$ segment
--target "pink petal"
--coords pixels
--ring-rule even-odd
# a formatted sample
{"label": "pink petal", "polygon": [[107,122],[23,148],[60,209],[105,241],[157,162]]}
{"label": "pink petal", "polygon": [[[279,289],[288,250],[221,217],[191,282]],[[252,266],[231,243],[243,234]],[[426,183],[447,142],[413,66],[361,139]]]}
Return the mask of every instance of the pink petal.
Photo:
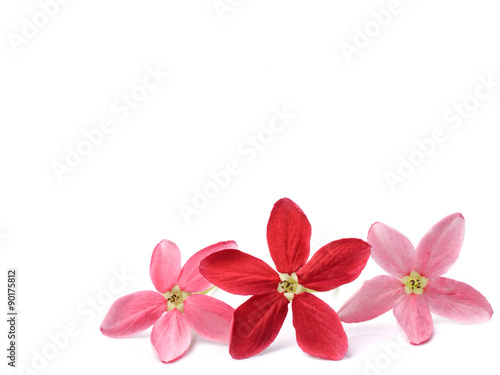
{"label": "pink petal", "polygon": [[310,247],[311,227],[307,217],[297,204],[288,198],[284,198],[276,202],[271,213],[268,223],[267,230],[267,238],[269,249],[277,270],[281,273],[292,273],[297,271],[306,263],[309,256]]}
{"label": "pink petal", "polygon": [[411,273],[415,262],[415,251],[414,247],[408,239],[398,231],[391,227],[381,223],[376,223],[371,226],[368,235],[368,241],[372,246],[371,255],[375,262],[389,274],[395,277],[401,278]]}
{"label": "pink petal", "polygon": [[122,338],[131,336],[141,332],[150,327],[153,323],[157,321],[167,309],[167,302],[161,294],[151,291],[140,291],[122,297],[114,302],[102,323],[100,329],[103,334],[110,337],[118,338]]}
{"label": "pink petal", "polygon": [[287,314],[289,302],[283,294],[276,291],[271,294],[257,296],[253,296],[235,310],[230,339],[229,351],[232,357],[236,359],[244,359],[259,353],[268,347],[275,339],[279,332]]}
{"label": "pink petal", "polygon": [[431,314],[425,300],[421,295],[412,294],[406,295],[394,304],[393,312],[399,324],[408,337],[410,342],[413,344],[419,344],[427,340],[431,337],[433,329],[433,322]]}
{"label": "pink petal", "polygon": [[151,335],[151,340],[154,350],[162,362],[171,362],[182,356],[187,350],[191,341],[191,330],[189,325],[183,314],[177,309],[173,309],[164,315],[154,324]]}
{"label": "pink petal", "polygon": [[182,268],[177,284],[182,290],[191,293],[204,291],[210,288],[213,285],[200,274],[199,269],[200,262],[207,256],[221,250],[228,249],[237,249],[237,244],[233,241],[226,241],[224,242],[220,242],[207,247],[199,251],[189,258]]}
{"label": "pink petal", "polygon": [[327,291],[352,281],[358,277],[360,273],[364,268],[370,256],[370,245],[359,239],[342,239],[329,243],[318,250],[301,270],[297,272],[298,282],[305,287],[318,291]]}
{"label": "pink petal", "polygon": [[199,335],[207,339],[216,341],[229,342],[229,333],[234,311],[232,307],[219,300],[209,296],[201,294],[193,294],[184,301],[184,312],[188,323]]}
{"label": "pink petal", "polygon": [[150,277],[157,291],[161,293],[165,293],[173,288],[177,282],[181,268],[181,254],[179,249],[175,243],[167,240],[162,240],[155,248],[152,255],[150,266]]}
{"label": "pink petal", "polygon": [[370,280],[364,282],[360,290],[355,294],[339,309],[338,314],[341,321],[348,323],[356,323],[370,320],[383,314],[392,309],[394,304],[405,295],[404,287],[400,280],[390,276],[384,275],[374,277]]}
{"label": "pink petal", "polygon": [[200,262],[200,272],[205,278],[220,288],[232,294],[247,295],[261,295],[276,292],[280,281],[278,274],[271,267],[261,260],[238,250],[223,250],[210,255]]}
{"label": "pink petal", "polygon": [[437,277],[447,272],[451,266],[455,263],[459,256],[464,236],[465,222],[463,217],[459,212],[446,217],[432,227],[421,240],[417,246],[417,258],[415,270],[427,278]]}
{"label": "pink petal", "polygon": [[304,352],[317,357],[333,360],[339,360],[343,358],[347,351],[348,347],[347,337],[337,314],[330,306],[310,293],[305,292],[300,294],[295,295],[292,301],[293,323],[296,330],[296,337],[298,345]]}
{"label": "pink petal", "polygon": [[431,312],[450,319],[461,322],[474,323],[483,322],[489,320],[493,313],[492,307],[484,296],[479,292],[468,284],[447,278],[442,277],[431,279],[428,283],[423,294]]}

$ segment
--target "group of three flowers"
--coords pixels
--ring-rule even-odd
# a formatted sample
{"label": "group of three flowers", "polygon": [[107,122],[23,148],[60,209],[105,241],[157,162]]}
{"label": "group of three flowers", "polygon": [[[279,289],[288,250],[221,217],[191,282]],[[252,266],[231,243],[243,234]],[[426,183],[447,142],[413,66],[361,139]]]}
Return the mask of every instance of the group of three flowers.
{"label": "group of three flowers", "polygon": [[[350,323],[370,320],[392,309],[399,324],[412,344],[419,344],[429,339],[433,329],[432,313],[462,322],[479,322],[488,320],[493,312],[486,298],[468,284],[442,277],[458,258],[464,236],[464,220],[461,214],[451,214],[432,227],[415,248],[407,238],[393,228],[380,223],[373,224],[369,232],[367,242],[357,239],[343,239],[331,242],[317,251],[309,261],[311,226],[304,212],[290,199],[284,198],[275,203],[267,227],[267,241],[277,272],[261,260],[238,250],[235,241],[217,243],[194,254],[181,269],[181,253],[173,242],[162,240],[153,251],[150,268],[151,279],[157,291],[141,291],[119,298],[111,307],[101,326],[103,335],[116,338],[128,337],[143,331],[153,325],[151,341],[158,356],[164,362],[174,361],[185,353],[191,343],[191,328],[204,338],[229,343],[229,352],[233,358],[242,359],[259,353],[273,342],[281,328],[291,303],[297,343],[303,351],[314,356],[335,360],[343,359],[348,347],[347,339],[341,321]],[[328,291],[355,280],[364,268],[371,254],[374,261],[390,275],[377,276],[365,282],[359,291],[336,312],[327,304],[311,293]],[[225,303],[205,294],[213,285],[233,294],[252,296],[235,310]]]}

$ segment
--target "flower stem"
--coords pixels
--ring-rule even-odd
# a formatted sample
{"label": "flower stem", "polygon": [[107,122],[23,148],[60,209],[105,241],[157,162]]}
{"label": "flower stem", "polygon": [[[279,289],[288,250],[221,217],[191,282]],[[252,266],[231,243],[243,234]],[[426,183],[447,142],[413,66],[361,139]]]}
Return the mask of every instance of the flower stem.
{"label": "flower stem", "polygon": [[212,286],[212,287],[202,292],[196,293],[197,294],[203,294],[207,295],[210,292],[216,288],[216,286]]}

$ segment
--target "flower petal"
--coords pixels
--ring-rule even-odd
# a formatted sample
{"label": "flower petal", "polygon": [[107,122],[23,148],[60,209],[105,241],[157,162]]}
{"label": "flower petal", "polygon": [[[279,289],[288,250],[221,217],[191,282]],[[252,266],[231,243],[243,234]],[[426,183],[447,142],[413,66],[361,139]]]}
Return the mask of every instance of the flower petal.
{"label": "flower petal", "polygon": [[305,287],[318,291],[327,291],[352,281],[356,279],[364,268],[370,256],[370,245],[359,239],[342,239],[329,243],[318,250],[301,270],[297,272],[298,282]]}
{"label": "flower petal", "polygon": [[230,293],[242,295],[259,295],[268,294],[276,291],[280,280],[278,274],[271,267],[261,260],[238,250],[222,250],[211,255],[202,260],[200,264],[200,271],[203,276],[213,284]]}
{"label": "flower petal", "polygon": [[475,323],[482,322],[489,320],[493,313],[492,307],[484,296],[479,292],[468,284],[447,278],[442,277],[431,279],[427,285],[423,294],[431,312],[450,319],[461,322]]}
{"label": "flower petal", "polygon": [[295,294],[292,302],[293,320],[293,324],[296,330],[296,338],[299,346],[304,352],[317,357],[333,360],[339,360],[343,358],[347,351],[348,347],[348,341],[340,320],[337,314],[330,306],[320,299],[310,293],[305,292],[300,294]]}
{"label": "flower petal", "polygon": [[257,296],[253,296],[235,310],[230,339],[229,351],[232,357],[236,359],[244,359],[259,353],[268,347],[275,339],[280,330],[288,311],[288,304],[289,302],[283,294],[276,291],[271,294]]}
{"label": "flower petal", "polygon": [[309,256],[310,248],[311,226],[306,216],[299,206],[286,197],[276,202],[271,213],[268,223],[267,230],[267,240],[270,252],[277,269],[279,273],[292,273],[298,271],[306,263]]}
{"label": "flower petal", "polygon": [[193,294],[184,301],[184,312],[188,323],[199,335],[207,339],[216,341],[229,342],[229,334],[234,311],[232,307],[217,299],[203,294]]}
{"label": "flower petal", "polygon": [[162,240],[155,248],[152,255],[150,266],[150,277],[157,291],[161,293],[165,293],[173,288],[177,282],[181,268],[181,254],[179,249],[175,243],[167,240]]}
{"label": "flower petal", "polygon": [[415,249],[407,237],[391,227],[381,223],[374,223],[371,227],[368,234],[368,241],[372,246],[371,256],[379,266],[392,276],[401,278],[409,274],[413,269],[415,261]]}
{"label": "flower petal", "polygon": [[160,294],[153,291],[140,291],[122,297],[114,302],[102,323],[100,329],[103,334],[109,337],[120,338],[128,337],[139,333],[150,327],[155,322],[160,318],[167,308],[167,304],[165,298]]}
{"label": "flower petal", "polygon": [[173,309],[161,317],[154,325],[151,334],[151,342],[158,357],[164,362],[171,362],[182,356],[187,350],[191,341],[191,330],[189,325],[183,314],[177,309]]}
{"label": "flower petal", "polygon": [[233,241],[226,241],[224,242],[220,242],[207,247],[199,251],[189,258],[182,268],[177,283],[181,290],[191,293],[204,291],[210,288],[213,285],[200,274],[199,269],[200,262],[207,256],[221,250],[228,249],[237,249],[237,244]]}
{"label": "flower petal", "polygon": [[412,293],[406,295],[394,304],[393,312],[399,324],[408,337],[410,342],[413,344],[419,344],[427,340],[431,337],[433,329],[433,320],[427,304],[422,296]]}
{"label": "flower petal", "polygon": [[417,246],[417,253],[415,270],[425,277],[429,278],[441,276],[448,271],[458,258],[462,245],[464,234],[465,222],[463,217],[459,212],[446,217],[432,227],[421,240]]}
{"label": "flower petal", "polygon": [[364,282],[360,290],[355,294],[339,309],[338,314],[341,321],[348,323],[356,323],[370,320],[383,314],[392,309],[395,302],[396,302],[405,295],[404,291],[404,287],[400,280],[390,276],[384,275],[374,277],[370,280]]}

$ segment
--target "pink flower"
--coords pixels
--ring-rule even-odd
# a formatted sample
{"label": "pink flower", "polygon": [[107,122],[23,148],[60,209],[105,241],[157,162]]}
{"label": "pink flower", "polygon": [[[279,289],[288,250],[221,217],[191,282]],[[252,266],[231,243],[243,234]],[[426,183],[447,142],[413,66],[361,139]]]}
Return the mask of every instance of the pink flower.
{"label": "pink flower", "polygon": [[412,344],[419,344],[429,339],[433,330],[432,313],[461,322],[481,322],[489,320],[493,313],[492,309],[486,298],[476,290],[465,283],[442,277],[458,259],[464,236],[464,217],[457,213],[446,217],[431,228],[418,244],[416,250],[407,238],[394,229],[381,223],[373,224],[368,235],[368,241],[372,246],[372,256],[376,263],[391,276],[381,275],[365,282],[360,290],[341,307],[338,314],[343,322],[352,323],[370,320],[392,309],[397,320]]}
{"label": "pink flower", "polygon": [[150,266],[150,277],[157,291],[142,291],[133,293],[120,298],[112,305],[101,326],[101,331],[104,335],[115,338],[123,338],[132,336],[141,332],[153,325],[151,336],[151,342],[158,357],[164,362],[171,362],[182,356],[189,347],[191,340],[191,328],[204,338],[217,341],[227,342],[229,338],[229,331],[234,309],[221,301],[201,293],[212,287],[211,283],[206,280],[199,272],[200,261],[207,256],[221,250],[237,247],[236,243],[232,241],[218,243],[207,247],[194,254],[181,269],[181,253],[175,243],[164,239],[155,248],[152,255]]}
{"label": "pink flower", "polygon": [[342,359],[347,351],[347,338],[336,312],[327,304],[312,294],[312,289],[323,292],[336,288],[357,278],[365,266],[370,254],[370,245],[359,239],[343,239],[331,242],[317,251],[309,261],[311,227],[305,214],[292,200],[284,198],[275,204],[270,216],[267,228],[267,239],[270,252],[278,273],[262,260],[237,250],[223,250],[204,259],[200,265],[200,271],[209,280],[222,289],[234,294],[253,296],[235,310],[231,332],[229,350],[232,357],[238,359],[248,358],[262,351],[272,343],[278,334],[288,312],[288,306],[291,301],[297,343],[303,351],[314,356],[335,360]]}

